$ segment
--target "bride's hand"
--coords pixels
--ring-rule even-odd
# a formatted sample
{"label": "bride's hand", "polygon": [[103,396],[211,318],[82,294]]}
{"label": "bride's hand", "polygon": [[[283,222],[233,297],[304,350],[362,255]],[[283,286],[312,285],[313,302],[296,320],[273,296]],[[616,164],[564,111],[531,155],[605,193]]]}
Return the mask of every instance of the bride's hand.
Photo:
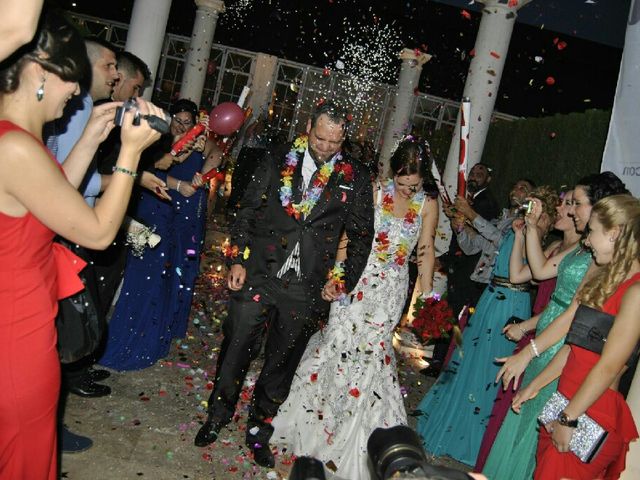
{"label": "bride's hand", "polygon": [[329,279],[324,286],[321,293],[322,298],[326,301],[331,302],[338,299],[340,295],[339,287],[336,283]]}

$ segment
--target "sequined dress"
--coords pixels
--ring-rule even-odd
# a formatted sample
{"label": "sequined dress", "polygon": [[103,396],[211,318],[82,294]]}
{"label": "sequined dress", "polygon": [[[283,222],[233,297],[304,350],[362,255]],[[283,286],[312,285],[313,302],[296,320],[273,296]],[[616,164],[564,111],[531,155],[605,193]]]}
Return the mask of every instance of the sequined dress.
{"label": "sequined dress", "polygon": [[[392,260],[382,264],[372,249],[364,271],[357,285],[351,293],[351,301],[347,306],[333,302],[327,326],[312,337],[297,370],[289,395],[271,424],[275,427],[271,442],[298,456],[306,455],[320,459],[331,467],[335,464],[337,477],[348,479],[368,479],[370,475],[367,465],[366,444],[369,436],[375,428],[407,424],[407,419],[399,383],[391,336],[401,316],[407,295],[409,282],[408,264],[399,266]],[[389,254],[393,259],[394,249],[403,230],[404,219],[392,217],[388,233],[390,242]],[[423,219],[419,213],[409,229],[405,228],[410,253],[417,243]],[[375,208],[375,230],[379,232],[382,216],[382,208],[380,199]],[[419,192],[421,205],[420,212],[424,203],[424,195]]]}

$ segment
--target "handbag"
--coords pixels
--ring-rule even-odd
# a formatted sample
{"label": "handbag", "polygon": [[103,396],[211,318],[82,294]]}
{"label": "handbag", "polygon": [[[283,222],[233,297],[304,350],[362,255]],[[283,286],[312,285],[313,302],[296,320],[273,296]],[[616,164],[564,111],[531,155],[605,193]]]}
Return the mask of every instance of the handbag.
{"label": "handbag", "polygon": [[[71,363],[81,359],[97,349],[106,330],[106,325],[98,311],[96,303],[90,289],[95,286],[88,281],[87,275],[95,274],[88,266],[78,274],[86,288],[75,294],[60,300],[58,304],[58,313],[55,320],[58,337],[58,352],[61,363]],[[63,245],[67,245],[64,241],[60,241]],[[71,246],[71,250],[79,250]]]}
{"label": "handbag", "polygon": [[[583,414],[578,417],[578,425],[575,429],[571,438],[569,448],[583,463],[588,463],[595,457],[607,438],[608,432],[601,427],[598,423],[586,414]],[[538,418],[540,425],[546,425],[557,419],[559,415],[568,405],[569,401],[564,395],[556,391],[547,402]]]}

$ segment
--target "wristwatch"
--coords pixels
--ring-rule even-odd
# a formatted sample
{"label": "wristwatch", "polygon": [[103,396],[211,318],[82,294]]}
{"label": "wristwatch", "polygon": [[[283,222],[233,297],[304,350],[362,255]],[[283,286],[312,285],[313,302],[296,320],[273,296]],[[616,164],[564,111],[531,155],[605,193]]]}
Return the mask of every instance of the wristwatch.
{"label": "wristwatch", "polygon": [[565,412],[561,411],[558,416],[557,420],[560,425],[572,428],[577,428],[578,426],[578,421],[577,419],[571,420],[569,418]]}

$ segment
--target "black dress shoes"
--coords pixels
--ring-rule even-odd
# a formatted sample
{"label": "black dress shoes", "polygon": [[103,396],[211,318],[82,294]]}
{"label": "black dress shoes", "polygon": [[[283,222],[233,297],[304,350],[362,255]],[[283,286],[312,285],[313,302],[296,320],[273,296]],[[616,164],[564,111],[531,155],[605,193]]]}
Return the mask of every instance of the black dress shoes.
{"label": "black dress shoes", "polygon": [[254,455],[254,459],[255,463],[263,467],[268,468],[273,468],[275,465],[275,459],[269,444],[255,448],[250,447]]}
{"label": "black dress shoes", "polygon": [[89,368],[88,373],[88,375],[91,381],[95,382],[99,382],[106,379],[110,377],[111,373],[108,371],[103,369],[99,369]]}
{"label": "black dress shoes", "polygon": [[200,429],[197,434],[195,438],[194,444],[198,447],[205,447],[217,440],[220,431],[223,425],[219,423],[215,423],[211,420],[207,420]]}
{"label": "black dress shoes", "polygon": [[96,398],[106,396],[111,394],[111,389],[109,386],[96,383],[91,380],[86,379],[81,382],[74,384],[68,386],[68,391],[72,393],[82,397],[89,398]]}

